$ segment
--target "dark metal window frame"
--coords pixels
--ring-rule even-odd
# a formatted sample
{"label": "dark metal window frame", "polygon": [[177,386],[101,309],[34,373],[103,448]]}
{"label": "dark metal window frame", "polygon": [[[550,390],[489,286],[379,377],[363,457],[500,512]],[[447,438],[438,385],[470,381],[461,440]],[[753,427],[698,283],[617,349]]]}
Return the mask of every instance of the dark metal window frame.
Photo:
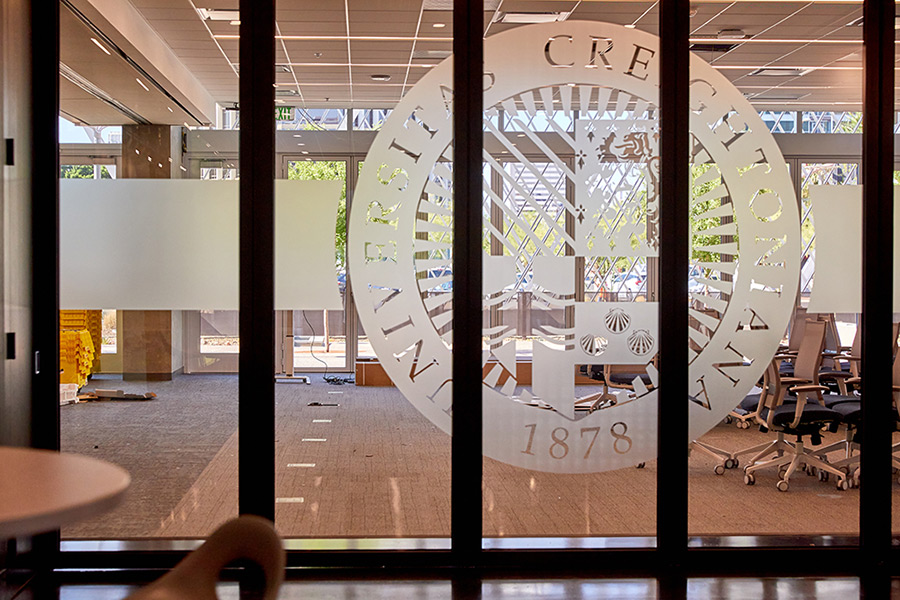
{"label": "dark metal window frame", "polygon": [[[515,572],[532,578],[565,574],[660,577],[662,590],[682,591],[686,576],[725,575],[818,575],[859,575],[864,589],[881,594],[897,569],[898,550],[892,546],[891,419],[888,406],[865,405],[862,467],[868,475],[860,491],[860,544],[807,546],[810,538],[799,536],[782,547],[728,548],[713,541],[689,540],[687,532],[688,485],[687,456],[687,279],[672,277],[661,290],[661,319],[670,325],[660,332],[661,370],[657,522],[657,548],[598,550],[484,550],[482,544],[482,439],[480,373],[481,299],[480,276],[455,283],[454,403],[468,410],[453,412],[451,550],[353,551],[294,551],[289,554],[289,565],[354,568],[357,573],[389,566],[407,574],[451,567],[451,574]],[[274,518],[273,252],[274,140],[274,0],[241,0],[241,157],[241,336],[246,350],[240,354],[239,427],[255,444],[243,446],[239,459],[239,511]],[[865,120],[863,166],[864,197],[863,346],[867,395],[890,397],[890,347],[891,297],[883,293],[883,272],[891,273],[893,206],[894,2],[864,0]],[[59,449],[58,375],[53,367],[58,346],[58,142],[55,119],[44,118],[58,111],[58,46],[46,41],[58,38],[58,2],[32,2],[33,17],[46,31],[33,48],[33,286],[33,351],[42,353],[44,367],[33,378],[33,446]],[[476,273],[481,269],[482,35],[483,5],[481,0],[454,1],[455,106],[455,262],[465,266],[454,271]],[[688,0],[661,0],[661,99],[663,192],[661,272],[687,273],[688,137]],[[42,562],[59,567],[165,567],[184,556],[185,547],[156,541],[165,550],[123,550],[107,552],[59,552],[58,534],[36,537],[35,550]],[[877,278],[867,268],[877,266]],[[340,577],[343,569],[328,571]]]}

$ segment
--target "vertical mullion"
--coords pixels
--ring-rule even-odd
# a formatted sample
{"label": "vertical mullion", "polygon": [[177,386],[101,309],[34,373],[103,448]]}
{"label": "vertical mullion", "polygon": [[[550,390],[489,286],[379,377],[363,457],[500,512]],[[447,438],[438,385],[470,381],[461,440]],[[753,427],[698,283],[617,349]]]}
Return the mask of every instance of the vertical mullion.
{"label": "vertical mullion", "polygon": [[[31,57],[30,147],[31,223],[31,298],[30,351],[24,359],[30,363],[31,381],[31,446],[51,450],[60,450],[59,373],[59,150],[58,142],[60,2],[35,2],[30,3]],[[34,537],[33,547],[39,563],[48,568],[54,567],[59,549],[59,530]]]}
{"label": "vertical mullion", "polygon": [[32,373],[32,446],[45,449],[58,450],[60,430],[58,395],[59,385],[59,161],[58,132],[59,96],[58,74],[59,62],[59,2],[32,2],[31,7],[32,47],[31,84],[31,185],[32,207],[31,221],[32,269],[32,356],[27,359],[34,362]]}
{"label": "vertical mullion", "polygon": [[482,0],[454,0],[453,78],[454,100],[453,139],[453,174],[454,194],[453,217],[453,355],[452,359],[453,399],[451,465],[451,545],[455,563],[461,566],[476,564],[481,551],[482,525],[482,376],[481,372],[482,254],[481,242],[482,224],[482,118],[483,28],[484,8]]}
{"label": "vertical mullion", "polygon": [[660,5],[660,105],[661,151],[660,202],[660,345],[658,431],[657,524],[658,548],[667,570],[682,563],[687,544],[688,360],[688,289],[687,282],[689,250],[689,130],[688,126],[689,64],[688,35],[689,6],[687,0],[661,0]]}
{"label": "vertical mullion", "polygon": [[861,471],[865,474],[860,489],[860,547],[877,574],[884,569],[891,543],[892,515],[891,436],[896,415],[891,407],[892,369],[891,327],[893,308],[892,294],[884,292],[892,289],[893,257],[893,180],[894,145],[893,140],[895,3],[882,0],[865,0],[864,7],[865,90],[863,116],[863,255],[862,366],[865,376],[862,384]]}
{"label": "vertical mullion", "polygon": [[274,191],[275,169],[274,69],[275,61],[275,0],[240,0],[240,96],[241,122],[239,138],[241,168],[240,185],[240,301],[239,332],[241,347],[239,357],[239,430],[242,441],[239,453],[239,510],[241,514],[255,514],[274,520],[275,484],[274,344]]}
{"label": "vertical mullion", "polygon": [[[59,171],[58,127],[59,99],[58,69],[59,65],[59,3],[32,2],[31,7],[32,46],[31,155],[31,185],[32,207],[31,221],[32,269],[32,356],[27,359],[34,362],[32,373],[32,446],[45,449],[58,450],[60,430],[58,396],[59,382]],[[35,35],[39,27],[41,36]]]}

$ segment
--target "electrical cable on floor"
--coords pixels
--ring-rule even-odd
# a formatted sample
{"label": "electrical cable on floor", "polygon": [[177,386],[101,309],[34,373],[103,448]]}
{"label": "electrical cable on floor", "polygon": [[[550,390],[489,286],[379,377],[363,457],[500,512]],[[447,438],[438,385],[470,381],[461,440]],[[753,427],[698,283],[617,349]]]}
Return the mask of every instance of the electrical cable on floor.
{"label": "electrical cable on floor", "polygon": [[309,347],[309,352],[312,357],[324,365],[325,369],[323,375],[323,381],[331,385],[336,385],[351,384],[355,383],[354,379],[351,377],[328,376],[328,363],[317,356],[316,355],[313,349],[315,336],[315,331],[309,320],[305,313],[305,309],[300,311],[308,328],[312,335]]}

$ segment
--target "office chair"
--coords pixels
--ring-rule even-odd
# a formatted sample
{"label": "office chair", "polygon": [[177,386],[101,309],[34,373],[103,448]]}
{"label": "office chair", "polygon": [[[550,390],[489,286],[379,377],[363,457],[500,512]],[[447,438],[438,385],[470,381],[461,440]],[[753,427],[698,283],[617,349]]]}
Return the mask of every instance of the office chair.
{"label": "office chair", "polygon": [[[754,485],[758,471],[771,468],[778,469],[781,476],[775,487],[780,491],[788,491],[790,477],[798,467],[802,466],[808,471],[812,468],[835,475],[838,489],[847,490],[850,484],[846,474],[820,458],[806,451],[803,438],[808,436],[814,445],[821,444],[821,430],[825,427],[836,426],[841,417],[838,412],[825,406],[822,397],[822,391],[828,389],[818,383],[818,373],[821,363],[825,340],[826,323],[822,321],[808,321],[803,341],[795,360],[795,373],[793,377],[780,377],[782,389],[778,397],[761,396],[757,420],[764,430],[774,431],[778,435],[774,458],[760,462],[771,450],[758,453],[744,470],[744,480],[747,485]],[[796,402],[785,401],[785,390],[788,385],[797,395]],[[783,440],[785,435],[796,435],[796,442],[790,443]]]}
{"label": "office chair", "polygon": [[242,516],[222,524],[197,550],[192,552],[171,571],[155,582],[131,595],[127,600],[217,600],[216,586],[221,570],[230,563],[239,560],[247,560],[259,566],[265,579],[264,589],[259,597],[263,600],[275,600],[284,577],[285,563],[285,553],[280,539],[269,520],[254,516]]}
{"label": "office chair", "polygon": [[[843,451],[843,457],[836,461],[828,461],[835,467],[847,473],[852,486],[856,486],[858,482],[858,468],[852,468],[860,462],[859,446],[856,440],[861,422],[862,397],[854,394],[844,395],[831,394],[824,397],[825,405],[841,414],[843,424],[846,426],[844,440],[829,445],[816,451],[816,456],[823,456],[839,450]],[[893,404],[895,417],[897,417],[898,395],[900,395],[900,361],[895,351],[893,358],[892,375],[893,391],[891,400]],[[892,461],[894,468],[900,469],[900,458],[894,455],[900,448],[900,444],[893,446],[892,455]],[[846,380],[849,384],[859,383],[860,377],[856,377]],[[898,325],[894,323],[893,330],[896,336]],[[896,348],[896,338],[893,346]]]}

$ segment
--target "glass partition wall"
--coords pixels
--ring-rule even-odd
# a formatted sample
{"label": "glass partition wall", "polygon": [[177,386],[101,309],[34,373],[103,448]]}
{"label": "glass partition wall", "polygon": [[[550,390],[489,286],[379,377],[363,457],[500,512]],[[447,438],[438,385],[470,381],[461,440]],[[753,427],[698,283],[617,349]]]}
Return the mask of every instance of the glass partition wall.
{"label": "glass partition wall", "polygon": [[[763,545],[783,543],[784,536],[830,534],[856,535],[859,531],[859,493],[849,465],[842,467],[848,434],[839,412],[824,407],[854,393],[844,382],[860,364],[846,359],[822,358],[822,352],[849,354],[858,320],[845,306],[834,305],[834,292],[816,292],[817,270],[831,266],[817,259],[817,248],[839,249],[860,233],[820,229],[833,213],[819,204],[825,186],[846,186],[834,191],[857,189],[860,154],[851,146],[834,160],[790,166],[776,138],[792,138],[809,147],[824,137],[823,145],[859,131],[861,103],[862,30],[850,24],[862,18],[862,4],[810,2],[802,6],[743,2],[726,7],[704,3],[690,22],[695,57],[691,66],[692,149],[692,260],[699,285],[691,288],[691,381],[697,400],[691,407],[691,435],[689,532],[694,535],[743,535],[741,544]],[[784,128],[771,116],[774,109],[797,108],[801,123],[800,133],[772,136]],[[858,294],[861,282],[846,278],[842,285]],[[830,387],[798,392],[800,383]],[[823,409],[814,421],[810,402]],[[818,538],[813,544],[832,544],[828,538]]]}
{"label": "glass partition wall", "polygon": [[[122,1],[115,3],[125,22],[156,28],[160,36],[132,41],[98,14],[87,13],[66,2],[61,3],[60,188],[60,449],[102,458],[124,465],[132,476],[131,490],[122,505],[105,515],[63,529],[62,540],[205,537],[225,520],[237,515],[237,395],[238,223],[237,152],[224,159],[218,147],[209,150],[209,161],[196,170],[183,154],[196,128],[214,126],[218,115],[212,93],[220,99],[238,94],[237,40],[218,40],[225,57],[206,72],[217,79],[217,89],[172,85],[197,65],[182,54],[184,48],[215,44],[212,35],[234,32],[232,24],[192,18],[178,32],[161,28],[152,7]],[[147,55],[172,58],[181,52],[183,63],[165,65],[147,60]],[[88,138],[104,146],[88,146]],[[233,359],[232,369],[221,366]]]}
{"label": "glass partition wall", "polygon": [[[672,85],[665,2],[485,2],[467,25],[483,35],[484,66],[474,64],[462,89],[452,67],[454,14],[447,3],[279,2],[275,9],[273,122],[254,120],[238,86],[273,66],[241,62],[240,47],[251,35],[236,10],[184,9],[181,28],[169,28],[161,11],[121,1],[180,62],[204,94],[177,77],[121,58],[147,49],[125,45],[110,23],[62,5],[62,60],[76,76],[64,77],[60,111],[68,124],[121,128],[120,151],[61,146],[61,269],[62,448],[108,458],[132,471],[134,492],[114,514],[63,531],[68,539],[202,538],[239,510],[271,516],[291,549],[316,550],[315,564],[402,564],[391,549],[422,550],[421,564],[458,564],[437,550],[465,547],[469,564],[519,559],[552,566],[597,565],[586,549],[609,548],[604,565],[626,565],[625,546],[646,558],[670,551],[671,520],[686,524],[683,546],[858,546],[862,497],[858,423],[845,413],[861,398],[851,379],[860,375],[860,269],[837,261],[864,238],[852,215],[862,196],[862,2],[701,1],[688,9],[689,69],[679,96],[688,105],[669,123],[688,123],[684,160],[667,147],[662,86]],[[688,310],[682,350],[686,424],[659,418],[659,402],[675,403],[660,384],[674,324],[663,317],[682,293]],[[274,295],[270,306],[253,308],[258,323],[275,325],[272,343],[247,342],[238,307],[257,297],[239,279],[238,258],[251,254]],[[263,207],[272,200],[271,255],[241,233],[238,205]],[[116,113],[80,104],[72,80],[88,80],[123,106]],[[240,364],[264,352],[275,366],[238,393]],[[676,432],[683,439],[685,475],[677,482],[659,465],[682,456],[669,441],[663,458],[658,441]],[[272,198],[238,193],[242,176],[267,177],[272,166]],[[239,155],[240,143],[272,125],[274,149]],[[684,200],[684,231],[667,236],[665,212]],[[271,481],[249,486],[248,471],[275,463]],[[678,269],[664,268],[668,250],[686,241]],[[254,433],[238,446],[238,405]],[[484,149],[458,160],[479,128]],[[453,376],[457,359],[472,367],[464,386]],[[813,422],[802,421],[805,401],[824,408]],[[460,89],[474,93],[484,93],[475,112]],[[459,142],[460,113],[473,130]],[[463,227],[455,219],[474,208],[479,213]],[[480,421],[481,431],[458,428]]]}
{"label": "glass partition wall", "polygon": [[[621,12],[609,23],[610,2],[582,3],[561,22],[517,27],[493,16],[486,25],[484,98],[483,257],[484,454],[484,543],[486,548],[547,548],[559,543],[545,538],[567,538],[565,545],[575,547],[654,546],[656,511],[655,419],[658,357],[658,305],[655,299],[659,241],[659,193],[658,6],[616,6]],[[515,69],[513,58],[531,63],[528,71]]]}

